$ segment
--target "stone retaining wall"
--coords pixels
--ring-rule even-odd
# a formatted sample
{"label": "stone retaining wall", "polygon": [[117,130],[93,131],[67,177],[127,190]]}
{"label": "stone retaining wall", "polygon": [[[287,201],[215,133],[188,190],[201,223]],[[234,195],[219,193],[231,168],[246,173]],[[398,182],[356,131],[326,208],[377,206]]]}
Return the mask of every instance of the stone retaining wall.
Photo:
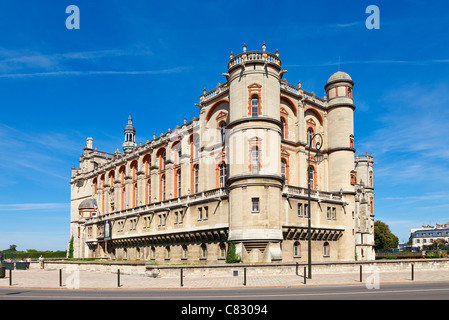
{"label": "stone retaining wall", "polygon": [[[181,268],[185,277],[226,277],[243,274],[245,267],[248,276],[253,275],[261,276],[264,275],[282,275],[295,274],[298,267],[298,274],[303,274],[307,264],[302,263],[297,265],[295,263],[263,264],[236,264],[214,265],[154,265],[149,263],[141,262],[134,263],[128,262],[84,262],[62,261],[46,261],[45,265],[45,269],[65,269],[76,265],[80,271],[85,271],[107,273],[116,273],[120,269],[120,274],[136,274],[169,278],[179,277]],[[375,268],[380,272],[389,272],[410,271],[413,263],[415,271],[441,271],[445,270],[449,271],[449,259],[412,259],[408,260],[388,260],[364,262],[338,262],[318,263],[312,265],[313,274],[325,274],[356,273],[360,272],[360,265],[365,273]],[[39,263],[32,263],[31,268],[35,269],[39,268]]]}

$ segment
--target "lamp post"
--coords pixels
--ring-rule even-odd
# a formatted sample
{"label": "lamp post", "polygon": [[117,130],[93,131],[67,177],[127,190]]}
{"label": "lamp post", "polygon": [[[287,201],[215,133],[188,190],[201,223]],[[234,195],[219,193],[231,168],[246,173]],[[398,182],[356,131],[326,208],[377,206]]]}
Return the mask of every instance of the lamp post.
{"label": "lamp post", "polygon": [[312,277],[312,273],[311,262],[312,258],[311,251],[311,177],[313,173],[310,169],[310,153],[313,146],[313,141],[317,135],[319,136],[321,141],[316,143],[316,153],[314,157],[317,164],[319,164],[323,159],[323,154],[319,151],[322,147],[323,137],[318,133],[309,136],[308,147],[308,192],[308,242],[308,278],[311,279]]}

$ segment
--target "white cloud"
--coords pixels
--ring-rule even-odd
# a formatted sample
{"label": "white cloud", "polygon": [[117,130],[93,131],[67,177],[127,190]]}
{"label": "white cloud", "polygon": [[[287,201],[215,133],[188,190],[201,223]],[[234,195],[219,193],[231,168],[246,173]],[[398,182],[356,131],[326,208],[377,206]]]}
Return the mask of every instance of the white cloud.
{"label": "white cloud", "polygon": [[59,210],[61,209],[66,210],[70,209],[70,204],[68,203],[18,203],[14,204],[0,204],[0,211],[8,211],[6,212],[15,211],[19,211],[40,210]]}

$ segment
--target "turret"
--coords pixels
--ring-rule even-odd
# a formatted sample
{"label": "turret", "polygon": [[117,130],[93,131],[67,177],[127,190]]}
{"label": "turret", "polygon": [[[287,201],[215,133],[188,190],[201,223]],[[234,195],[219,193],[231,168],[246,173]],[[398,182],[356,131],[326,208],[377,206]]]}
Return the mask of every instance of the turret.
{"label": "turret", "polygon": [[328,130],[327,134],[328,140],[329,166],[329,191],[333,192],[337,192],[341,190],[349,192],[354,192],[354,188],[351,184],[351,172],[354,167],[354,135],[353,114],[355,107],[353,103],[352,92],[354,83],[348,74],[340,71],[338,71],[329,78],[325,86],[326,93],[328,101]]}
{"label": "turret", "polygon": [[243,53],[236,55],[231,54],[227,74],[228,79],[230,108],[228,129],[229,139],[229,154],[230,168],[228,181],[231,210],[229,239],[237,243],[237,250],[242,256],[245,261],[253,262],[270,261],[281,259],[280,242],[283,238],[278,208],[281,204],[281,194],[283,183],[280,161],[280,147],[282,124],[280,120],[280,81],[284,72],[278,52],[275,54],[267,52],[264,44],[261,51],[248,51],[245,44],[243,48]]}
{"label": "turret", "polygon": [[135,135],[136,131],[132,123],[132,121],[131,114],[128,119],[128,123],[125,128],[124,131],[125,137],[123,145],[123,151],[126,153],[132,152],[137,146],[135,140]]}

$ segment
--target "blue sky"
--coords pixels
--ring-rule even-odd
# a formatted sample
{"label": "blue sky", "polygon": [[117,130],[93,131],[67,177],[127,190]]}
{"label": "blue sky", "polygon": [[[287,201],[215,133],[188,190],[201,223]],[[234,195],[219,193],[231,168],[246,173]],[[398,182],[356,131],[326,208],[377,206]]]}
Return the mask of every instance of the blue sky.
{"label": "blue sky", "polygon": [[[385,222],[401,241],[407,240],[410,229],[426,224],[449,222],[449,54],[448,50],[449,6],[445,1],[280,1],[182,1],[111,1],[61,0],[31,1],[0,2],[0,151],[0,250],[16,244],[18,249],[65,250],[69,239],[70,168],[77,163],[87,137],[92,137],[99,150],[112,152],[121,147],[127,117],[131,113],[137,130],[137,142],[143,142],[182,123],[198,115],[197,103],[204,87],[209,90],[226,81],[223,77],[231,50],[237,55],[245,42],[250,50],[259,50],[265,40],[269,52],[279,49],[288,82],[295,84],[300,80],[304,89],[323,97],[326,80],[339,69],[350,74],[355,82],[355,143],[359,153],[372,152],[376,162],[374,174],[375,192],[375,219]],[[80,30],[67,30],[65,8],[76,4],[80,10]],[[369,15],[365,12],[367,5],[377,5],[380,11],[380,29],[367,30],[365,22]]]}

